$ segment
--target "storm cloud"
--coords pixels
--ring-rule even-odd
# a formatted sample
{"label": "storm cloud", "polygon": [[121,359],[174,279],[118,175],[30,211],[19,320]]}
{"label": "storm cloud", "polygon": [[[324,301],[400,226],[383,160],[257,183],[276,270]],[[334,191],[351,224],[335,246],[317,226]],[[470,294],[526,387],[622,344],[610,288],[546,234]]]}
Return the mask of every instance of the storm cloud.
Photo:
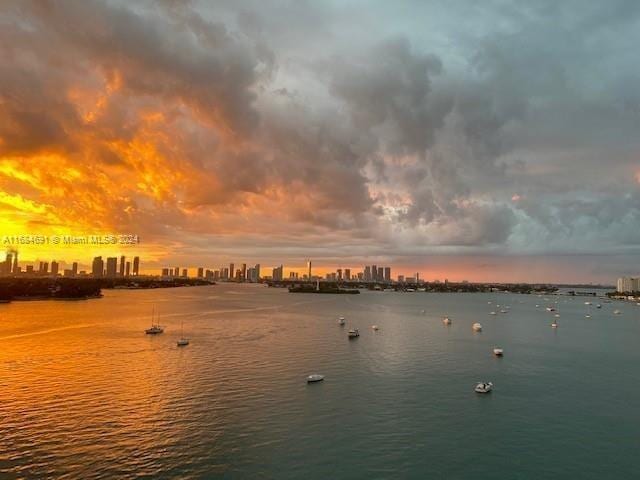
{"label": "storm cloud", "polygon": [[0,8],[0,209],[3,229],[10,233],[45,228],[76,231],[97,228],[140,233],[153,249],[154,261],[193,265],[236,257],[268,263],[300,263],[308,256],[332,265],[373,260],[401,265],[427,265],[434,256],[530,258],[575,254],[632,259],[640,252],[640,74],[635,47],[640,39],[640,5],[634,1],[496,2],[310,2],[131,2],[125,1],[5,1]]}

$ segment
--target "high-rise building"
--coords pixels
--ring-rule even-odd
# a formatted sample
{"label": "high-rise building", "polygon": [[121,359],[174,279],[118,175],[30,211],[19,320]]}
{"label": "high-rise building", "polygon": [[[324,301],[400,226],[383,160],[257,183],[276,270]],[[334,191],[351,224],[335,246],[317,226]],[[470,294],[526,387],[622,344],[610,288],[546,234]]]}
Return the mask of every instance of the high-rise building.
{"label": "high-rise building", "polygon": [[169,275],[169,269],[167,268],[163,268],[162,271],[161,275],[164,277],[170,276]]}
{"label": "high-rise building", "polygon": [[173,276],[178,277],[180,276],[180,271],[179,267],[175,267],[173,270]]}
{"label": "high-rise building", "polygon": [[243,263],[241,269],[241,281],[245,281],[246,280],[247,270],[246,263]]}
{"label": "high-rise building", "polygon": [[139,274],[140,259],[137,255],[136,257],[134,257],[132,269],[133,271],[133,276],[138,276]]}
{"label": "high-rise building", "polygon": [[229,267],[229,271],[230,279],[233,280],[234,274],[235,272],[234,267],[234,263],[230,263]]}
{"label": "high-rise building", "polygon": [[255,281],[258,282],[260,281],[260,268],[261,268],[260,264],[256,264],[254,268],[255,270]]}
{"label": "high-rise building", "polygon": [[378,281],[378,270],[376,265],[372,265],[371,268],[371,280],[375,282],[376,281]]}
{"label": "high-rise building", "polygon": [[337,280],[340,281],[342,280],[342,270],[340,267],[336,272]]}
{"label": "high-rise building", "polygon": [[617,292],[622,293],[629,293],[636,292],[640,291],[640,278],[630,277],[622,277],[617,280]]}
{"label": "high-rise building", "polygon": [[125,274],[125,257],[123,254],[120,258],[119,275],[119,276],[123,277]]}
{"label": "high-rise building", "polygon": [[371,281],[371,267],[369,266],[365,266],[364,271],[364,281],[367,282]]}
{"label": "high-rise building", "polygon": [[51,264],[51,274],[55,276],[57,276],[59,269],[59,263],[55,261],[52,261]]}
{"label": "high-rise building", "polygon": [[92,276],[97,278],[98,277],[102,277],[104,272],[104,263],[101,256],[100,256],[93,258],[92,267]]}
{"label": "high-rise building", "polygon": [[346,268],[344,271],[344,280],[346,281],[350,281],[351,279],[351,272],[349,268]]}
{"label": "high-rise building", "polygon": [[307,262],[307,267],[308,271],[307,276],[308,274],[308,280],[311,280],[312,278],[312,263],[310,259]]}
{"label": "high-rise building", "polygon": [[118,261],[117,257],[109,257],[107,258],[106,267],[106,276],[109,277],[115,277],[117,274],[117,261]]}
{"label": "high-rise building", "polygon": [[276,267],[272,269],[272,279],[275,281],[279,281],[283,280],[283,265],[278,266],[280,267]]}
{"label": "high-rise building", "polygon": [[187,268],[183,268],[182,273],[182,277],[188,277],[188,270]]}
{"label": "high-rise building", "polygon": [[126,261],[125,268],[125,275],[126,277],[130,276],[131,268],[131,263],[130,261]]}
{"label": "high-rise building", "polygon": [[13,255],[11,252],[7,252],[5,260],[0,267],[0,274],[7,275],[11,274],[12,268],[12,263]]}
{"label": "high-rise building", "polygon": [[77,276],[78,272],[78,264],[77,262],[73,262],[71,272],[72,270],[72,276]]}
{"label": "high-rise building", "polygon": [[15,250],[14,255],[13,262],[12,273],[16,274],[19,273],[18,260],[18,252],[16,251]]}
{"label": "high-rise building", "polygon": [[203,278],[204,274],[204,269],[203,267],[199,267],[197,271],[197,277],[199,278]]}
{"label": "high-rise building", "polygon": [[384,281],[387,282],[391,282],[391,268],[389,267],[385,267],[384,272]]}

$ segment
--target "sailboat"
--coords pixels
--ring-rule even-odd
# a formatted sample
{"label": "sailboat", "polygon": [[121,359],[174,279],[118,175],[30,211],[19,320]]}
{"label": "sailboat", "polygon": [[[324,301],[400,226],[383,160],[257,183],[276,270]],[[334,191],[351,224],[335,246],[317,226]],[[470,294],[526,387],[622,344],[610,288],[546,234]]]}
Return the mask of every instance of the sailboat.
{"label": "sailboat", "polygon": [[151,327],[145,330],[145,334],[156,335],[156,334],[160,334],[164,332],[164,327],[162,326],[158,323],[154,323],[155,311],[155,306],[152,311]]}
{"label": "sailboat", "polygon": [[183,324],[184,322],[182,320],[181,329],[181,338],[177,341],[177,345],[178,347],[187,346],[189,343],[189,339],[184,337],[183,332]]}

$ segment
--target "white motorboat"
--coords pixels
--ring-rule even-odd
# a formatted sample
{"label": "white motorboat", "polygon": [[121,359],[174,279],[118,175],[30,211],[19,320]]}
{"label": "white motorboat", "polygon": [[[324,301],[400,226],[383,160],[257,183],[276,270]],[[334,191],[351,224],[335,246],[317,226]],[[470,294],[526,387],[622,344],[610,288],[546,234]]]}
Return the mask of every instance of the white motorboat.
{"label": "white motorboat", "polygon": [[478,332],[482,331],[482,325],[479,323],[475,323],[472,325],[472,329],[477,332]]}
{"label": "white motorboat", "polygon": [[184,337],[183,330],[183,323],[182,321],[181,328],[181,335],[180,339],[177,342],[177,346],[180,347],[186,346],[189,345],[189,339]]}
{"label": "white motorboat", "polygon": [[340,316],[338,321],[339,325],[344,326],[346,322],[345,323],[345,318]]}
{"label": "white motorboat", "polygon": [[560,316],[560,314],[556,313],[554,316],[555,318],[559,318]]}
{"label": "white motorboat", "polygon": [[422,311],[421,309],[421,314],[425,314],[426,312],[427,311],[423,309]]}
{"label": "white motorboat", "polygon": [[496,315],[498,314],[494,311],[492,311],[491,310],[490,315]]}
{"label": "white motorboat", "polygon": [[319,374],[312,374],[307,377],[307,383],[315,383],[320,382],[324,380],[324,376]]}
{"label": "white motorboat", "polygon": [[348,338],[350,339],[359,337],[360,334],[359,333],[358,329],[352,329],[348,331]]}
{"label": "white motorboat", "polygon": [[499,313],[505,314],[509,312],[507,309],[503,309],[499,311],[501,312]]}
{"label": "white motorboat", "polygon": [[555,310],[555,308],[553,307],[546,307],[546,310],[550,312],[554,312]]}
{"label": "white motorboat", "polygon": [[588,306],[592,305],[592,302],[588,301],[585,301],[584,304]]}
{"label": "white motorboat", "polygon": [[591,315],[590,314],[586,314],[585,317],[586,318],[591,318]]}
{"label": "white motorboat", "polygon": [[558,323],[554,320],[552,324],[551,325],[552,328],[558,328]]}
{"label": "white motorboat", "polygon": [[450,325],[452,324],[452,320],[448,317],[445,317],[443,320],[443,324],[446,325]]}
{"label": "white motorboat", "polygon": [[379,329],[380,328],[376,325],[372,325],[372,327],[371,327],[374,331],[378,331]]}
{"label": "white motorboat", "polygon": [[487,393],[491,392],[493,385],[491,382],[481,382],[477,384],[475,388],[475,392],[480,393]]}
{"label": "white motorboat", "polygon": [[622,313],[621,311],[616,309],[616,310],[613,311],[613,314],[618,315]]}
{"label": "white motorboat", "polygon": [[601,304],[597,304],[596,307],[597,309],[601,309],[602,307],[602,305]]}
{"label": "white motorboat", "polygon": [[501,348],[494,348],[493,351],[494,355],[497,356],[503,356],[503,349]]}

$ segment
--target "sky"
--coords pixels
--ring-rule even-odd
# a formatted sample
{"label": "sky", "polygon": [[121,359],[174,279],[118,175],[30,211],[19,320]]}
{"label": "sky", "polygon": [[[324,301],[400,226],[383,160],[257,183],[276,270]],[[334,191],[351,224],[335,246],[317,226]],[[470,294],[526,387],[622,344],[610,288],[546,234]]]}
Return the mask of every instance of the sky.
{"label": "sky", "polygon": [[139,234],[139,245],[110,247],[20,246],[20,258],[89,262],[92,255],[138,254],[149,272],[164,266],[217,267],[232,261],[301,268],[310,257],[319,271],[372,264],[392,266],[393,274],[420,271],[423,278],[478,281],[613,282],[618,275],[640,274],[640,61],[640,2],[619,0],[361,1],[218,0],[214,1],[15,1],[0,3],[0,235],[58,235]]}

